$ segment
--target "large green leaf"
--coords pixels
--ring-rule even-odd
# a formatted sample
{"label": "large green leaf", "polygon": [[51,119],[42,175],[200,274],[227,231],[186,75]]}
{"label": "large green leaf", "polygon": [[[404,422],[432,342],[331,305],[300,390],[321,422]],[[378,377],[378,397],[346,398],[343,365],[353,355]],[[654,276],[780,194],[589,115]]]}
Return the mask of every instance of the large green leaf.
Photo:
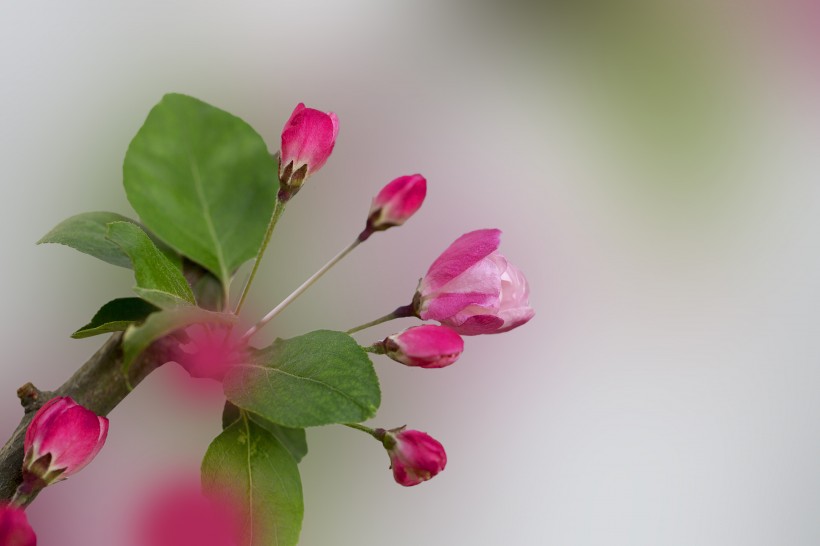
{"label": "large green leaf", "polygon": [[129,325],[145,320],[151,314],[159,309],[155,306],[139,298],[119,298],[106,303],[94,316],[89,323],[79,329],[71,335],[72,338],[79,339],[101,334],[119,331],[125,331]]}
{"label": "large green leaf", "polygon": [[244,415],[225,430],[210,444],[203,461],[201,471],[204,492],[222,499],[232,501],[241,514],[243,534],[240,546],[293,546],[298,542],[304,510],[301,481],[296,462],[286,448],[267,430]]}
{"label": "large green leaf", "polygon": [[179,308],[163,310],[150,314],[142,324],[129,326],[123,337],[123,369],[126,373],[135,359],[155,341],[178,330],[194,324],[205,323],[230,325],[236,321],[235,315],[210,312],[197,307],[179,307]]}
{"label": "large green leaf", "polygon": [[[130,268],[132,263],[126,253],[117,245],[106,237],[108,224],[112,222],[128,222],[137,224],[134,220],[113,212],[96,211],[78,214],[61,222],[39,240],[36,244],[49,243],[55,243],[69,246],[81,252],[91,255],[114,265]],[[161,252],[173,262],[175,267],[179,269],[181,265],[180,255],[159,241],[154,240]]]}
{"label": "large green leaf", "polygon": [[227,428],[243,416],[246,415],[258,425],[264,428],[276,438],[290,453],[298,464],[308,451],[305,429],[284,427],[271,422],[258,415],[249,412],[245,412],[229,401],[225,401],[222,417],[222,423],[223,429]]}
{"label": "large green leaf", "polygon": [[308,452],[308,448],[305,429],[301,428],[290,428],[275,424],[255,414],[248,414],[252,421],[266,429],[270,433],[283,445],[298,463]]}
{"label": "large green leaf", "polygon": [[256,255],[272,213],[278,189],[277,166],[259,135],[241,119],[189,96],[169,93],[156,105],[129,146],[123,168],[125,189],[130,202],[146,226],[176,250],[210,270],[226,285],[237,266]]}
{"label": "large green leaf", "polygon": [[183,305],[195,305],[195,299],[190,287],[180,271],[163,255],[140,227],[128,222],[114,222],[108,225],[107,237],[121,248],[130,257],[138,284],[133,290],[144,299],[162,308],[171,308]]}
{"label": "large green leaf", "polygon": [[287,340],[276,340],[273,345],[254,354],[248,364],[235,365],[225,377],[224,387],[227,398],[236,405],[275,423],[292,428],[301,428],[326,424],[364,421],[374,415],[380,403],[380,391],[377,377],[367,353],[346,333],[322,330]]}

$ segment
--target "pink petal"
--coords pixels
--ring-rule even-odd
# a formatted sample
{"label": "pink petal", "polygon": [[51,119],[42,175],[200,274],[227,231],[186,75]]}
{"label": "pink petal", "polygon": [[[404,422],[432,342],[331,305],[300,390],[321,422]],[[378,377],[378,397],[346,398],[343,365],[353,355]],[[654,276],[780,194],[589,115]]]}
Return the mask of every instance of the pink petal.
{"label": "pink petal", "polygon": [[500,244],[501,231],[497,229],[483,229],[464,234],[454,242],[433,262],[423,280],[421,290],[422,294],[439,290],[443,286],[495,251]]}
{"label": "pink petal", "polygon": [[55,397],[45,403],[37,412],[27,428],[24,443],[24,450],[27,451],[33,446],[37,438],[48,428],[50,423],[56,415],[58,415],[68,408],[73,407],[77,405],[70,397]]}
{"label": "pink petal", "polygon": [[424,309],[418,314],[422,320],[430,320],[445,321],[456,315],[466,308],[473,306],[479,306],[489,312],[498,299],[496,294],[489,294],[477,292],[472,292],[468,293],[447,293],[438,295],[428,303]]}
{"label": "pink petal", "polygon": [[52,453],[52,467],[57,468],[66,468],[66,472],[61,477],[65,477],[76,472],[85,466],[99,450],[99,442],[101,435],[101,425],[97,415],[81,406],[75,406],[63,412],[52,420],[40,440],[39,451],[41,455]]}
{"label": "pink petal", "polygon": [[476,335],[496,333],[498,329],[502,327],[504,323],[503,319],[495,315],[473,315],[468,318],[459,324],[455,324],[449,321],[443,322],[461,335]]}
{"label": "pink petal", "polygon": [[284,128],[281,137],[281,167],[293,162],[293,171],[297,170],[304,165],[308,165],[308,175],[320,169],[326,162],[332,152],[339,129],[338,118],[332,113],[328,114],[311,108],[305,108],[301,102],[294,111]]}
{"label": "pink petal", "polygon": [[501,333],[506,332],[524,324],[533,318],[536,312],[530,307],[523,307],[510,310],[503,311],[499,313],[499,317],[503,319],[504,323],[502,327],[491,333]]}

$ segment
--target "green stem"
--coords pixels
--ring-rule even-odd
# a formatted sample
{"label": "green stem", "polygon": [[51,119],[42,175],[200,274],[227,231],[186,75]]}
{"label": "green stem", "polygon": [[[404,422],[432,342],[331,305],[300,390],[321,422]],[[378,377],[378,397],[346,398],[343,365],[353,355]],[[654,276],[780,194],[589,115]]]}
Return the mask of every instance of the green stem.
{"label": "green stem", "polygon": [[346,331],[347,334],[352,334],[379,324],[398,318],[402,318],[414,316],[415,312],[411,303],[410,305],[402,306],[390,313],[382,317],[358,326]]}
{"label": "green stem", "polygon": [[239,300],[233,313],[238,315],[247,297],[251,285],[261,262],[262,257],[271,239],[275,227],[278,221],[285,209],[285,202],[277,199],[263,242],[259,249],[250,274],[246,282]]}
{"label": "green stem", "polygon": [[369,346],[362,346],[362,349],[368,353],[382,355],[386,353],[386,350],[384,341],[381,341]]}
{"label": "green stem", "polygon": [[343,425],[354,429],[359,430],[368,434],[375,437],[375,429],[370,428],[356,423],[343,423]]}
{"label": "green stem", "polygon": [[243,335],[241,340],[246,341],[283,310],[299,296],[304,292],[329,270],[360,244],[362,241],[357,238],[353,243],[339,253],[309,278],[292,293],[266,315]]}
{"label": "green stem", "polygon": [[17,489],[9,502],[12,505],[25,509],[38,495],[42,489],[42,487],[31,487],[30,484],[24,481]]}

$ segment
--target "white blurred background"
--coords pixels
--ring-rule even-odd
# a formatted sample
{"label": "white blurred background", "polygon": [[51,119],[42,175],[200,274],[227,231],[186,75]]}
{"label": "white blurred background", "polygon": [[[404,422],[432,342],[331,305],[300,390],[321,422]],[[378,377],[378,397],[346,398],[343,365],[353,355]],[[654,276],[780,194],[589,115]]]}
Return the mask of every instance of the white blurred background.
{"label": "white blurred background", "polygon": [[[168,91],[188,93],[248,120],[276,151],[282,125],[297,102],[338,113],[342,129],[332,159],[293,202],[276,233],[252,295],[251,317],[272,307],[360,231],[372,194],[394,177],[419,171],[429,179],[428,201],[408,225],[373,238],[277,319],[266,335],[287,337],[320,327],[346,329],[406,303],[430,262],[458,235],[481,227],[503,229],[502,252],[529,276],[536,319],[510,334],[469,338],[461,362],[442,371],[409,369],[379,358],[384,402],[374,425],[423,429],[445,443],[449,467],[436,479],[409,490],[394,484],[382,448],[358,432],[329,426],[309,431],[310,453],[302,464],[306,511],[302,545],[697,545],[702,546],[811,545],[820,543],[819,316],[820,312],[820,104],[820,8],[811,0],[661,2],[657,0],[560,2],[422,1],[181,2],[6,0],[0,6],[0,231],[4,312],[0,372],[0,436],[8,436],[21,416],[14,390],[28,380],[45,389],[58,387],[99,345],[102,339],[68,339],[105,301],[130,294],[132,274],[63,247],[33,244],[57,222],[79,212],[105,209],[133,216],[121,186],[121,165],[126,147],[153,105]],[[154,374],[112,413],[109,441],[92,466],[42,494],[28,512],[43,546],[127,545],[135,500],[152,480],[177,467],[195,468],[219,428],[220,404],[188,394],[182,371],[170,366]],[[364,344],[397,330],[400,322],[358,335]]]}

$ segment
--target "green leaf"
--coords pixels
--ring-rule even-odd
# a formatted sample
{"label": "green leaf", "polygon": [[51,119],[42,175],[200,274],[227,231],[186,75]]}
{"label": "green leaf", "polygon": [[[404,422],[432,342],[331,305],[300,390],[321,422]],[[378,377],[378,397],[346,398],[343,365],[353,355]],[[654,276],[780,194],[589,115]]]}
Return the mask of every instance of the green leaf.
{"label": "green leaf", "polygon": [[158,310],[155,306],[139,298],[119,298],[106,303],[94,316],[90,322],[72,334],[72,338],[79,339],[106,333],[126,330],[129,325],[145,320],[148,315]]}
{"label": "green leaf", "polygon": [[196,307],[179,307],[179,308],[163,310],[150,314],[142,324],[129,326],[123,337],[123,371],[127,372],[134,360],[155,341],[180,329],[195,324],[203,323],[222,324],[227,325],[232,324],[237,320],[234,315],[210,312]]}
{"label": "green leaf", "polygon": [[144,299],[162,308],[170,308],[187,305],[195,305],[195,299],[190,287],[180,271],[161,253],[142,229],[134,224],[126,222],[113,222],[108,225],[107,237],[121,248],[129,257],[133,265],[138,286],[133,290]]}
{"label": "green leaf", "polygon": [[49,243],[63,244],[117,266],[131,268],[131,262],[127,255],[113,242],[106,238],[107,224],[111,222],[134,222],[124,216],[110,212],[89,212],[73,216],[61,222],[39,240],[36,244]]}
{"label": "green leaf", "polygon": [[251,420],[268,431],[286,448],[298,464],[308,452],[308,447],[306,437],[305,429],[301,428],[291,428],[278,425],[267,420],[260,416],[249,413]]}
{"label": "green leaf", "polygon": [[225,377],[224,387],[227,398],[233,403],[274,423],[293,428],[301,428],[326,424],[364,421],[374,415],[380,403],[380,393],[378,379],[367,353],[346,333],[322,330],[287,340],[277,339],[273,345],[256,353],[247,364],[235,365]]}
{"label": "green leaf", "polygon": [[169,93],[154,107],[130,145],[124,161],[124,183],[128,199],[146,226],[176,250],[210,270],[226,285],[235,269],[255,255],[262,242],[276,199],[278,188],[277,166],[261,137],[244,121],[228,113],[189,96]]}
{"label": "green leaf", "polygon": [[210,445],[204,458],[201,469],[203,489],[206,493],[235,503],[241,514],[243,532],[241,546],[292,546],[298,543],[304,511],[301,480],[296,462],[289,452],[270,432],[244,416],[223,431]]}
{"label": "green leaf", "polygon": [[[37,244],[48,243],[63,244],[112,264],[127,268],[131,268],[131,262],[127,254],[117,245],[106,237],[108,224],[112,222],[129,222],[137,225],[135,221],[119,214],[110,212],[97,211],[79,214],[66,219],[56,226],[37,242]],[[160,249],[174,264],[177,269],[181,269],[181,258],[175,251],[155,240]]]}

